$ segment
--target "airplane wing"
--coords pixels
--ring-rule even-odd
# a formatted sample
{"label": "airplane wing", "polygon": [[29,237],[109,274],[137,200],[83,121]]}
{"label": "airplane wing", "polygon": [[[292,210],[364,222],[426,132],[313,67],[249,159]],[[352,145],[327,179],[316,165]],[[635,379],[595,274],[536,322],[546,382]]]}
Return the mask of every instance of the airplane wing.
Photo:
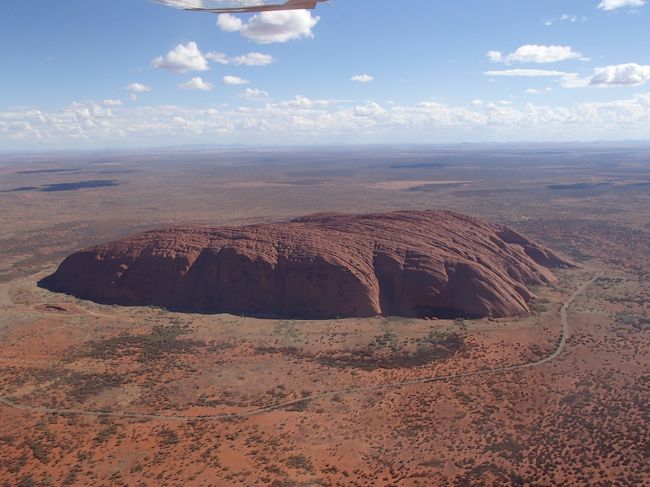
{"label": "airplane wing", "polygon": [[192,11],[218,13],[251,13],[268,11],[287,10],[312,9],[316,8],[317,4],[327,0],[289,0],[283,3],[278,3],[278,0],[156,0],[165,5]]}

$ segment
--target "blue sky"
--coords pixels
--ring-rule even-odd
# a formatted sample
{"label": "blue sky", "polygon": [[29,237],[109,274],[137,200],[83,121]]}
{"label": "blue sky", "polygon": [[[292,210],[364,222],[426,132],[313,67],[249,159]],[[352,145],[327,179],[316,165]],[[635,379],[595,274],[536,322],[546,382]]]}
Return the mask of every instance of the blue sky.
{"label": "blue sky", "polygon": [[418,0],[408,3],[384,0],[336,0],[334,8],[322,3],[317,10],[223,17],[180,10],[145,0],[18,0],[5,2],[0,22],[0,149],[138,147],[183,144],[269,144],[405,142],[433,143],[536,140],[540,141],[650,139],[650,6],[643,0],[453,0]]}

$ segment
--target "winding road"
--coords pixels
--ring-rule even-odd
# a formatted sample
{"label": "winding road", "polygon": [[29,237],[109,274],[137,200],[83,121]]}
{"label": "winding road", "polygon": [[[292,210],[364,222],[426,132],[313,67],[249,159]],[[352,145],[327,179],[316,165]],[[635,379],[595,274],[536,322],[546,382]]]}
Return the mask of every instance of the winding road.
{"label": "winding road", "polygon": [[22,411],[34,413],[92,416],[97,417],[110,417],[126,419],[166,421],[176,422],[211,421],[230,421],[238,419],[243,419],[289,408],[321,399],[344,395],[382,390],[393,389],[410,385],[422,384],[481,376],[485,376],[539,367],[554,361],[561,355],[566,345],[569,335],[568,310],[578,296],[603,274],[597,274],[589,280],[583,283],[564,303],[560,312],[562,327],[562,333],[557,347],[553,353],[541,359],[535,361],[496,368],[447,375],[426,377],[403,381],[330,391],[244,412],[238,413],[196,416],[180,415],[163,415],[76,409],[63,409],[24,405],[0,395],[0,404]]}

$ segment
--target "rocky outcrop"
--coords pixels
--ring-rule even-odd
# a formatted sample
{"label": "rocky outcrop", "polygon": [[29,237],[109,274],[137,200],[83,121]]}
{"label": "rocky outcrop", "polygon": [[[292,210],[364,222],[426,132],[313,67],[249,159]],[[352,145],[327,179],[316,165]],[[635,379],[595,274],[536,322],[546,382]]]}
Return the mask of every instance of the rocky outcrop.
{"label": "rocky outcrop", "polygon": [[39,283],[46,288],[103,303],[126,305],[153,305],[179,310],[275,317],[317,318],[393,315],[409,317],[503,317],[527,312],[531,294],[526,286],[555,280],[549,268],[570,266],[569,262],[508,228],[447,211],[403,211],[380,214],[353,215],[343,214],[317,214],[282,223],[220,228],[186,227],[154,231],[80,251],[65,259],[56,272]]}

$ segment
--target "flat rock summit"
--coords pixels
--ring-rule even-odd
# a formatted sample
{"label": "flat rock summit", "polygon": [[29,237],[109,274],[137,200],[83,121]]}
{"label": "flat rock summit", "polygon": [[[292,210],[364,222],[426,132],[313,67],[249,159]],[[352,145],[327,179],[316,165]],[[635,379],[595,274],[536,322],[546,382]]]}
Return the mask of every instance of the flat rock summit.
{"label": "flat rock summit", "polygon": [[526,313],[532,296],[527,286],[547,283],[555,279],[550,269],[571,266],[566,260],[508,228],[447,211],[401,211],[381,214],[316,214],[281,223],[216,228],[184,227],[152,231],[80,251],[66,258],[56,272],[39,283],[42,287],[102,303],[125,305],[152,305],[185,311],[311,319],[384,315],[411,317],[502,317]]}

